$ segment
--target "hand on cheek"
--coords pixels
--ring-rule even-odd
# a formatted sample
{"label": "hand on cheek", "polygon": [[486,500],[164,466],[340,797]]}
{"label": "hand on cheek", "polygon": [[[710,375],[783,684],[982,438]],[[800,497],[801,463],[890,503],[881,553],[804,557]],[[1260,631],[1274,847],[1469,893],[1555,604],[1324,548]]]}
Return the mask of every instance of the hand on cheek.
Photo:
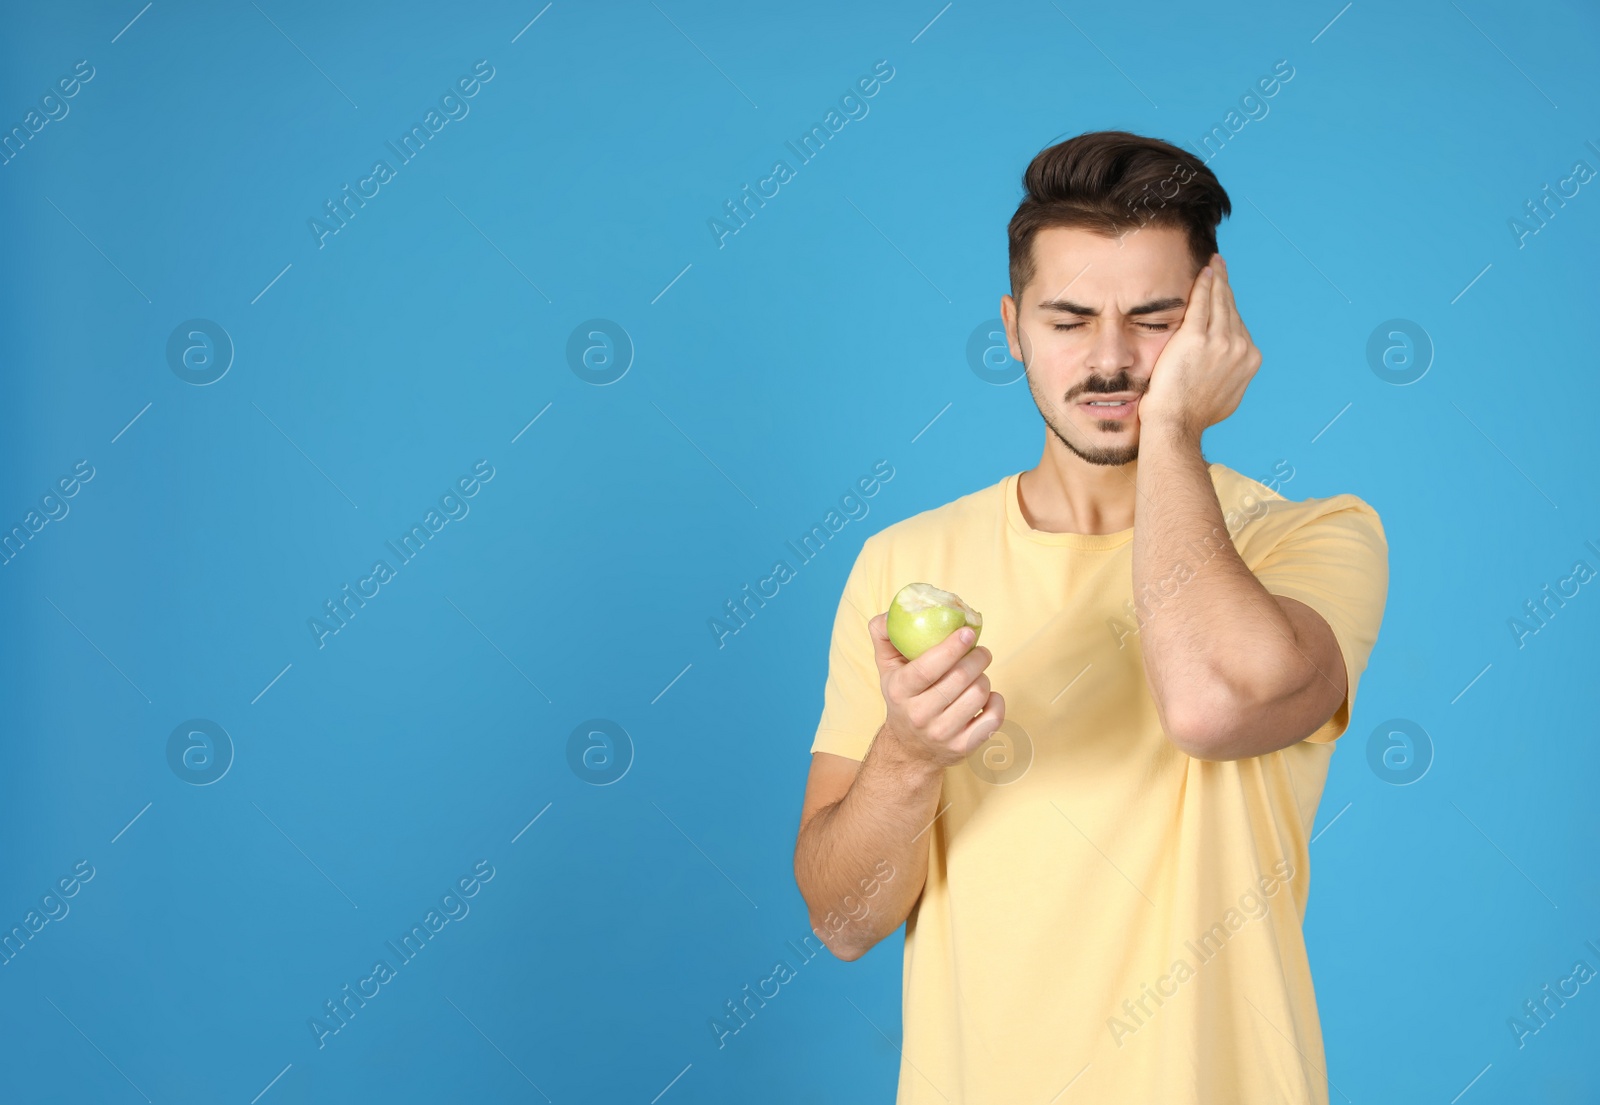
{"label": "hand on cheek", "polygon": [[1196,440],[1204,429],[1233,414],[1262,359],[1239,315],[1227,277],[1226,264],[1215,254],[1210,265],[1203,268],[1194,281],[1182,323],[1156,360],[1147,390],[1139,404],[1140,427],[1163,432],[1173,432]]}

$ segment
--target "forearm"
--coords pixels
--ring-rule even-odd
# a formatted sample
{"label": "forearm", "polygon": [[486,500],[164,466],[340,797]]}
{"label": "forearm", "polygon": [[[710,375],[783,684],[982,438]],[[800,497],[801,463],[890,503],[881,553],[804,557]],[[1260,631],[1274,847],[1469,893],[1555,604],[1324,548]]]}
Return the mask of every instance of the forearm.
{"label": "forearm", "polygon": [[1240,559],[1229,532],[1242,524],[1237,515],[1225,519],[1196,435],[1153,429],[1142,431],[1136,481],[1138,494],[1132,556],[1132,577],[1145,671],[1168,735],[1187,736],[1255,697],[1260,686],[1270,685],[1293,648],[1295,630],[1282,609]]}
{"label": "forearm", "polygon": [[797,838],[795,861],[797,883],[807,904],[813,929],[838,958],[849,960],[859,957],[903,923],[920,895],[926,878],[931,826],[937,815],[944,768],[906,755],[898,741],[888,731],[880,731],[843,799],[818,811],[806,824]]}

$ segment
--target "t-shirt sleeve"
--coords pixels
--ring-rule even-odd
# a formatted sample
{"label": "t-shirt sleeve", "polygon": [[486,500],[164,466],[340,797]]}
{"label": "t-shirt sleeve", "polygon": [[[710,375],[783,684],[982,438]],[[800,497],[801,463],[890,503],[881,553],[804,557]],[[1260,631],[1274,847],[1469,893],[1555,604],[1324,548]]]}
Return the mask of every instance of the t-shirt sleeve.
{"label": "t-shirt sleeve", "polygon": [[1348,684],[1345,698],[1332,717],[1305,740],[1331,744],[1347,729],[1359,678],[1376,640],[1385,607],[1388,582],[1388,548],[1382,524],[1374,508],[1353,495],[1341,495],[1344,504],[1315,517],[1290,531],[1275,544],[1252,571],[1269,593],[1302,601],[1326,620],[1339,644]]}
{"label": "t-shirt sleeve", "polygon": [[843,589],[832,627],[823,708],[811,750],[831,753],[863,761],[886,715],[868,622],[878,613],[871,554],[871,539],[856,558]]}

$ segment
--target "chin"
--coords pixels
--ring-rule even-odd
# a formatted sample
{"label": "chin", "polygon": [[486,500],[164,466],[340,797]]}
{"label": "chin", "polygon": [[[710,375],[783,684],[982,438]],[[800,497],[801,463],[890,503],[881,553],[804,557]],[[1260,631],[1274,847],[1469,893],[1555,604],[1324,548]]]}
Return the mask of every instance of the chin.
{"label": "chin", "polygon": [[1138,440],[1132,442],[1097,446],[1091,444],[1080,448],[1061,438],[1062,441],[1072,453],[1088,463],[1100,466],[1122,466],[1136,460],[1138,455]]}

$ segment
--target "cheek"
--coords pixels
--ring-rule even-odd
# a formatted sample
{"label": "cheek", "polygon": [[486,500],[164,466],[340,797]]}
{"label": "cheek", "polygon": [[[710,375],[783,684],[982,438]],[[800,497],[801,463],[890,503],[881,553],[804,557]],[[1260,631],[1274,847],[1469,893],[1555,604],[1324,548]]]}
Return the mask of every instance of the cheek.
{"label": "cheek", "polygon": [[1077,367],[1081,361],[1081,353],[1075,349],[1073,341],[1063,340],[1066,335],[1053,335],[1053,339],[1034,345],[1029,374],[1049,393],[1056,394],[1082,373]]}
{"label": "cheek", "polygon": [[1019,325],[1017,332],[1017,342],[1024,355],[1023,360],[1032,363],[1036,358],[1051,359],[1062,342],[1064,335],[1056,331],[1047,323],[1032,322]]}
{"label": "cheek", "polygon": [[1160,333],[1150,333],[1142,345],[1152,360],[1159,355],[1174,335],[1174,330]]}
{"label": "cheek", "polygon": [[1081,356],[1082,352],[1091,346],[1093,340],[1086,330],[1080,329],[1061,331],[1049,326],[1042,331],[1038,343],[1041,349],[1046,352],[1055,360],[1066,360],[1074,357]]}

